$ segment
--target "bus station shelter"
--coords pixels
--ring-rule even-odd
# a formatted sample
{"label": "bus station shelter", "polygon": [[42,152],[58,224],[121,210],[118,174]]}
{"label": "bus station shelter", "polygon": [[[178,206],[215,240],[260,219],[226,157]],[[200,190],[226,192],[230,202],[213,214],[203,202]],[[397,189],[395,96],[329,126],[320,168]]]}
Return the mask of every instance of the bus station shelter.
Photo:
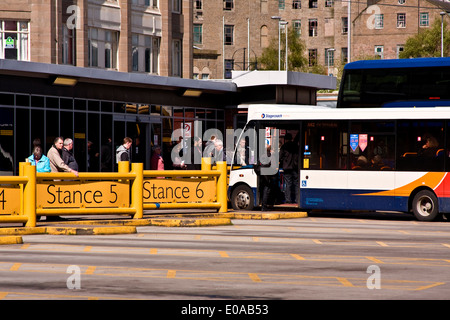
{"label": "bus station shelter", "polygon": [[102,69],[9,60],[0,60],[0,175],[13,175],[18,173],[19,163],[24,161],[31,154],[33,141],[39,138],[45,155],[52,145],[55,137],[60,136],[74,139],[74,154],[79,165],[79,171],[115,171],[114,150],[122,144],[123,138],[127,136],[133,139],[132,161],[144,163],[144,169],[150,169],[151,146],[161,144],[163,154],[170,162],[170,150],[173,140],[179,140],[172,135],[178,128],[185,139],[193,137],[193,123],[201,123],[202,132],[212,128],[225,132],[226,128],[240,127],[239,117],[245,117],[245,112],[236,108],[239,104],[265,101],[271,103],[315,104],[317,89],[336,89],[335,78],[324,76],[282,71],[275,72],[257,71],[237,75],[235,80],[199,80],[159,76],[140,73],[128,73]]}

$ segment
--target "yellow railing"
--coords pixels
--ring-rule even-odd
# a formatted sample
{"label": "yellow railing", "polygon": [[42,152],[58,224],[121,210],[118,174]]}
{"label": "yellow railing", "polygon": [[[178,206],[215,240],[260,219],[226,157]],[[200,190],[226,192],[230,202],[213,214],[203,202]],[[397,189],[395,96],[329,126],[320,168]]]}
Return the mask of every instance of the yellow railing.
{"label": "yellow railing", "polygon": [[[130,172],[129,162],[119,162],[118,172],[108,173],[80,173],[77,178],[71,173],[36,173],[36,168],[29,163],[20,163],[19,176],[0,176],[0,223],[23,223],[28,227],[35,227],[38,216],[83,215],[132,215],[135,220],[143,218],[144,209],[213,208],[221,212],[227,212],[227,167],[225,162],[217,163],[217,170],[211,170],[210,158],[202,159],[202,170],[155,171],[151,170],[143,170],[143,163],[132,163]],[[180,198],[156,197],[157,189],[162,194],[168,190]],[[203,184],[207,187],[204,191],[199,186]],[[151,190],[155,199],[150,198]],[[192,192],[198,196],[191,197]],[[193,186],[197,186],[195,190],[191,190]],[[154,188],[149,190],[148,185]]]}

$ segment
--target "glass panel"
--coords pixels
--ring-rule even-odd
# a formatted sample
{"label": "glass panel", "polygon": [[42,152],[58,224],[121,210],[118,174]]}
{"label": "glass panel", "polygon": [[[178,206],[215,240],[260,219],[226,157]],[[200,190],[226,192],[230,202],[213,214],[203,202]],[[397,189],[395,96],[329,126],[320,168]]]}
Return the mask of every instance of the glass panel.
{"label": "glass panel", "polygon": [[74,121],[75,125],[74,132],[74,155],[78,163],[80,172],[84,172],[87,171],[87,161],[86,148],[87,150],[86,140],[87,136],[86,131],[86,113],[74,113]]}
{"label": "glass panel", "polygon": [[31,96],[31,106],[35,108],[44,108],[45,104],[45,98],[42,96]]}
{"label": "glass panel", "polygon": [[59,118],[59,112],[57,111],[46,111],[46,123],[45,121],[46,127],[46,146],[51,147],[54,141],[54,139],[60,135],[59,128],[60,121]]}
{"label": "glass panel", "polygon": [[101,111],[104,112],[112,112],[113,110],[113,103],[108,101],[102,101],[101,104]]}
{"label": "glass panel", "polygon": [[[29,117],[30,113],[29,109],[16,109],[16,119],[21,119],[18,121],[16,121],[16,136],[15,134],[16,142],[16,146],[22,146],[16,149],[16,158],[19,160],[16,163],[25,161],[26,158],[31,155],[30,133],[30,119]],[[44,154],[46,152],[43,150]]]}
{"label": "glass panel", "polygon": [[0,154],[0,175],[12,175],[14,168],[14,134],[13,130],[14,120],[14,113],[13,109],[7,108],[0,108],[0,147],[2,151]]}
{"label": "glass panel", "polygon": [[60,134],[64,139],[69,138],[73,140],[74,140],[73,133],[73,113],[71,112],[60,112],[61,129],[61,133]]}
{"label": "glass panel", "polygon": [[87,141],[88,156],[87,161],[88,167],[87,171],[94,172],[98,172],[100,167],[100,155],[99,151],[100,143],[100,126],[99,119],[100,119],[98,114],[94,114],[90,113],[92,114],[88,114],[88,143]]}
{"label": "glass panel", "polygon": [[3,105],[9,105],[13,106],[15,102],[15,98],[13,94],[1,93],[0,94],[0,104]]}
{"label": "glass panel", "polygon": [[[112,116],[103,114],[101,117],[101,139],[102,143],[100,155],[101,167],[100,171],[104,172],[108,172],[113,171],[114,155],[112,144]],[[103,108],[103,103],[102,106]]]}
{"label": "glass panel", "polygon": [[60,107],[61,109],[65,109],[72,110],[73,108],[73,99],[61,98],[60,99]]}
{"label": "glass panel", "polygon": [[24,106],[28,107],[30,104],[30,96],[28,95],[21,95],[17,94],[16,97],[16,105],[19,106]]}
{"label": "glass panel", "polygon": [[77,110],[86,110],[86,105],[87,101],[85,100],[75,99],[74,102],[74,109]]}
{"label": "glass panel", "polygon": [[38,110],[32,109],[31,112],[31,139],[33,141],[39,141],[37,144],[41,145],[44,153],[47,154],[47,151],[49,147],[51,147],[52,143],[48,145],[46,145],[46,140],[43,138],[45,137],[44,128],[45,121],[44,120],[44,111],[42,110]]}
{"label": "glass panel", "polygon": [[89,100],[88,103],[88,110],[91,111],[100,111],[100,101],[93,100]]}

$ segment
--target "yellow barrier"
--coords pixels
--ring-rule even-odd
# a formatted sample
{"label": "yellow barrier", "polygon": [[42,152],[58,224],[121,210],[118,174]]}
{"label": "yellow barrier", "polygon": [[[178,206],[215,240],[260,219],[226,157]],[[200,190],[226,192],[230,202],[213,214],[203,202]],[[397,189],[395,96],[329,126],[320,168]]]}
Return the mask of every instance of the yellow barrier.
{"label": "yellow barrier", "polygon": [[121,214],[132,215],[135,220],[143,218],[143,209],[213,208],[221,212],[227,212],[227,167],[225,162],[217,162],[217,170],[211,170],[210,158],[202,159],[202,170],[155,171],[143,170],[143,163],[133,163],[130,170],[128,162],[119,162],[118,172],[110,173],[80,173],[77,178],[71,173],[36,173],[36,168],[29,163],[20,163],[19,176],[0,177],[0,223],[10,222],[23,223],[28,227],[36,227],[37,216]]}

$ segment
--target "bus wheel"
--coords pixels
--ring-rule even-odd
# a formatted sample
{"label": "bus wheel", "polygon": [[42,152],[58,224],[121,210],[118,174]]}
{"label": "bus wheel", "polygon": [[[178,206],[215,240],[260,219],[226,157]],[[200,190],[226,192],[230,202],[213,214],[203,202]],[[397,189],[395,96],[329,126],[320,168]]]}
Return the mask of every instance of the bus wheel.
{"label": "bus wheel", "polygon": [[435,194],[428,190],[422,190],[415,195],[412,206],[413,212],[416,218],[421,221],[431,221],[435,220],[438,214],[438,200]]}
{"label": "bus wheel", "polygon": [[254,196],[252,191],[248,186],[242,185],[235,188],[232,193],[231,200],[232,208],[235,210],[253,210],[254,206]]}

